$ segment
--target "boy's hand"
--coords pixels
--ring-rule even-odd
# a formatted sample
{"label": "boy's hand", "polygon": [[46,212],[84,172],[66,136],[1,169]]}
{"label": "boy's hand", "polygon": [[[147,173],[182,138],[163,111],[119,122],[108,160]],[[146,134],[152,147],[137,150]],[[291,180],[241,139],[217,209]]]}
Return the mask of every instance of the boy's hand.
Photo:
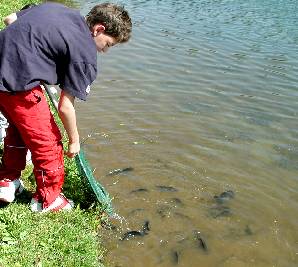
{"label": "boy's hand", "polygon": [[78,142],[74,143],[70,143],[69,141],[68,148],[68,152],[67,150],[66,154],[69,158],[73,158],[74,157],[79,153],[80,149],[80,143]]}

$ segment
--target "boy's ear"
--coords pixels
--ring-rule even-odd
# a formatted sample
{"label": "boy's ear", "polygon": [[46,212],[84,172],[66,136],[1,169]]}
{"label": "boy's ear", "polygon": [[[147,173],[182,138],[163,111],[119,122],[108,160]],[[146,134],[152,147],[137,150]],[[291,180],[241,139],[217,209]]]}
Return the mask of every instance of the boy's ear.
{"label": "boy's ear", "polygon": [[103,33],[104,33],[105,29],[105,26],[101,24],[95,24],[93,27],[91,32],[92,32],[93,37],[95,37],[100,34]]}

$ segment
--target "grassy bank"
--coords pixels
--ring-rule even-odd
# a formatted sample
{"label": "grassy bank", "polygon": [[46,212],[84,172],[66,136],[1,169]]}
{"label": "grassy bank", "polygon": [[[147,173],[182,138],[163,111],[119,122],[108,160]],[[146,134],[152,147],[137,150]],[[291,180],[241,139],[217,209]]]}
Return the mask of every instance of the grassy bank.
{"label": "grassy bank", "polygon": [[[32,173],[32,166],[28,165],[22,176],[27,190],[18,197],[16,201],[8,205],[0,204],[0,267],[34,266],[43,267],[63,266],[67,267],[76,266],[102,266],[103,251],[99,244],[98,228],[100,227],[100,207],[95,207],[88,209],[82,209],[90,197],[88,190],[85,190],[84,185],[73,160],[65,159],[65,168],[66,174],[64,190],[66,196],[74,200],[77,205],[75,209],[69,212],[52,213],[44,214],[36,214],[31,212],[28,205],[31,199],[31,195],[35,188],[35,182]],[[16,11],[32,1],[24,0],[1,0],[0,13],[1,22],[4,17],[11,13]],[[1,29],[5,25],[1,23]]]}
{"label": "grassy bank", "polygon": [[0,27],[1,29],[5,26],[3,22],[3,18],[11,13],[16,11],[20,9],[27,4],[34,3],[38,3],[42,1],[34,0],[17,0],[13,1],[9,0],[1,0],[0,11],[0,19],[1,17]]}

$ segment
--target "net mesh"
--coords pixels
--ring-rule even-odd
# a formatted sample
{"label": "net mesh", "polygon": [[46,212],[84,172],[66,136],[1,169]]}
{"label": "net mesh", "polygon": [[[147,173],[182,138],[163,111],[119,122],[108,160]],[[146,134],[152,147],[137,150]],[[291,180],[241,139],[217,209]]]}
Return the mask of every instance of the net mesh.
{"label": "net mesh", "polygon": [[89,164],[82,149],[81,149],[79,153],[75,158],[76,163],[80,174],[88,180],[88,183],[91,188],[97,199],[102,205],[103,210],[105,210],[108,214],[113,215],[113,210],[111,202],[111,199],[108,193],[101,184],[97,181],[93,175],[93,173]]}

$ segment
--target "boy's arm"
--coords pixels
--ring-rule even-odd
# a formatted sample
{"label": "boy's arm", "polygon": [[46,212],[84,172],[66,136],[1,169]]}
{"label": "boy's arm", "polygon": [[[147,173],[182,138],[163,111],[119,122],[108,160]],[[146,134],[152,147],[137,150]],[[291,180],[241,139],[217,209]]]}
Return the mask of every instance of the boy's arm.
{"label": "boy's arm", "polygon": [[74,106],[74,101],[75,97],[74,97],[68,93],[66,91],[62,90],[58,107],[58,112],[68,136],[69,141],[68,146],[68,150],[66,153],[67,156],[71,158],[75,156],[80,150],[79,136],[77,128],[76,120],[76,116]]}

